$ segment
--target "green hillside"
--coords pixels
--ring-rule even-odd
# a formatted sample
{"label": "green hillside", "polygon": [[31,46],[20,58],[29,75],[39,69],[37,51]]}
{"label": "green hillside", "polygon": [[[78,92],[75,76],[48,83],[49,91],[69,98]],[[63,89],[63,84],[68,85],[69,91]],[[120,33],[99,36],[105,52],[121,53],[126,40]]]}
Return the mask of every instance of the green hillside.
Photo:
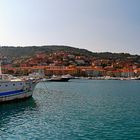
{"label": "green hillside", "polygon": [[81,49],[68,46],[48,45],[46,46],[34,46],[18,47],[14,47],[4,46],[0,47],[0,52],[2,56],[5,56],[9,58],[17,58],[29,56],[32,56],[39,52],[51,53],[54,52],[63,51],[67,53],[72,54],[81,55],[89,57],[95,57],[101,59],[110,59],[114,60],[118,59],[122,60],[131,59],[135,62],[136,62],[140,63],[140,56],[138,55],[131,55],[127,53],[114,53],[106,52],[98,53],[89,51],[85,49]]}

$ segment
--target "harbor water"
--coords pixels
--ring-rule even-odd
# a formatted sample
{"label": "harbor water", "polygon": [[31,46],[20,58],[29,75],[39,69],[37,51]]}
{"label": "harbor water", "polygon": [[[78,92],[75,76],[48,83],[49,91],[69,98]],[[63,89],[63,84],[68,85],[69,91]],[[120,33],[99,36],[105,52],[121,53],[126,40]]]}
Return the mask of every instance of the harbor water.
{"label": "harbor water", "polygon": [[140,140],[140,81],[130,80],[74,80],[74,79],[67,82],[42,82],[37,85],[33,93],[33,97],[27,100],[13,103],[0,104],[0,140]]}

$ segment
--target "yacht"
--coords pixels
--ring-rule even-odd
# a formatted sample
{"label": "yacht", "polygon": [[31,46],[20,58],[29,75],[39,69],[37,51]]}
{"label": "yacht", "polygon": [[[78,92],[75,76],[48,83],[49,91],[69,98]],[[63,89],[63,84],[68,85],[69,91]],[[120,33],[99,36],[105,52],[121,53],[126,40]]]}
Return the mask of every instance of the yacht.
{"label": "yacht", "polygon": [[54,75],[49,79],[46,81],[55,82],[67,82],[71,79],[69,77],[63,76],[56,76]]}

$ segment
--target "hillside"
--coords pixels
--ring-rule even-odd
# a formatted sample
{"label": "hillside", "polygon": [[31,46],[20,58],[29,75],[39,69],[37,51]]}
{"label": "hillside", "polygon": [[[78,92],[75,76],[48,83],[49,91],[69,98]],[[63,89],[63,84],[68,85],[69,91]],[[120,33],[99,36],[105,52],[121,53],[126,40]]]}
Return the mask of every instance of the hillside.
{"label": "hillside", "polygon": [[0,51],[2,56],[11,57],[17,57],[32,56],[39,52],[52,53],[52,52],[65,51],[71,53],[69,52],[73,53],[77,53],[78,54],[92,56],[93,53],[87,50],[83,49],[76,48],[67,46],[61,46],[53,45],[51,46],[35,46],[19,47],[10,47],[4,46],[0,47]]}
{"label": "hillside", "polygon": [[12,47],[4,46],[0,47],[0,50],[1,56],[4,56],[10,59],[24,57],[31,57],[35,55],[37,53],[42,52],[47,54],[56,52],[63,51],[70,54],[79,55],[83,55],[83,56],[101,59],[105,59],[116,60],[116,59],[123,60],[131,59],[134,62],[140,63],[140,56],[138,55],[131,55],[127,53],[113,53],[107,52],[97,53],[89,51],[85,49],[81,49],[67,46],[48,45],[46,46],[34,46],[18,47]]}

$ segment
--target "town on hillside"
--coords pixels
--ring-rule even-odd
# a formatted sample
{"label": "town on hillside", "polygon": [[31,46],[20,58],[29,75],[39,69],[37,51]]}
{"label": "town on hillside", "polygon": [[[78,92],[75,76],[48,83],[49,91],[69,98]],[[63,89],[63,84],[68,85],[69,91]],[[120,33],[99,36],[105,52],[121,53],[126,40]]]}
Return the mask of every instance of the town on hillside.
{"label": "town on hillside", "polygon": [[139,77],[140,75],[140,57],[138,56],[133,56],[129,55],[124,57],[124,56],[119,58],[109,57],[100,57],[100,55],[96,56],[88,55],[77,52],[79,53],[77,53],[73,51],[57,50],[59,51],[54,51],[47,53],[43,51],[39,51],[34,54],[35,55],[29,56],[13,57],[12,59],[7,56],[1,55],[2,67],[2,72],[5,73],[14,75],[19,76],[28,75],[31,73],[36,72],[40,70],[44,71],[45,75],[45,76],[60,75],[64,75],[69,74],[73,76],[94,77],[101,77],[105,76],[116,77]]}

